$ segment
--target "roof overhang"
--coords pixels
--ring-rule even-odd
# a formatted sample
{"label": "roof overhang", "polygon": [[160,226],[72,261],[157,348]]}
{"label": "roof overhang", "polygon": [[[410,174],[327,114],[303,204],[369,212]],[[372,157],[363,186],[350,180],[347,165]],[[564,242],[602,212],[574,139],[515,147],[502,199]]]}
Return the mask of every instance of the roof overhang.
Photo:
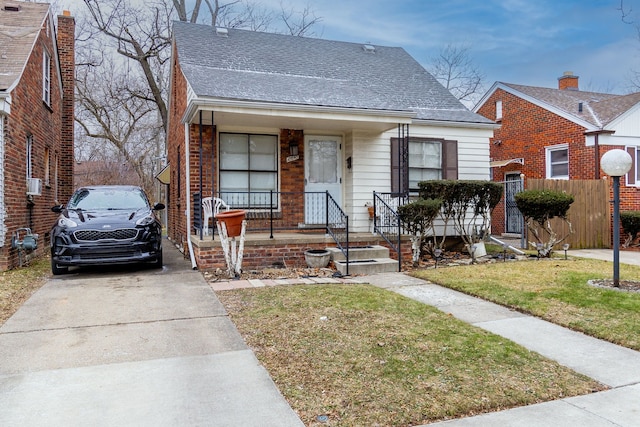
{"label": "roof overhang", "polygon": [[504,160],[491,161],[490,163],[490,167],[493,168],[503,167],[513,163],[515,164],[519,164],[524,165],[524,158],[514,158],[510,159]]}
{"label": "roof overhang", "polygon": [[[284,104],[218,99],[194,98],[190,102],[186,111],[182,118],[182,123],[200,123],[200,117],[199,112],[213,112],[213,120],[217,126],[236,126],[267,127],[285,129],[307,129],[341,131],[347,131],[358,129],[381,132],[396,128],[398,124],[411,124],[415,115],[413,111],[379,110]],[[203,114],[202,124],[211,124],[211,114]]]}
{"label": "roof overhang", "polygon": [[10,115],[11,105],[11,98],[10,94],[6,93],[0,92],[0,115]]}

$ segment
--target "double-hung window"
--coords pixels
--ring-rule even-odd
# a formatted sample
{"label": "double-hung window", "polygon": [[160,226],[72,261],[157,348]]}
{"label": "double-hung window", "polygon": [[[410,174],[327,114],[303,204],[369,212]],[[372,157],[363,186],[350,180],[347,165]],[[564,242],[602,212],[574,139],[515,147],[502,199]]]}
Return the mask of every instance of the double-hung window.
{"label": "double-hung window", "polygon": [[233,133],[221,133],[219,150],[220,166],[219,188],[223,199],[225,199],[235,207],[258,208],[269,208],[269,200],[268,192],[278,190],[278,135]]}
{"label": "double-hung window", "polygon": [[42,70],[43,74],[43,81],[42,98],[44,103],[49,106],[51,105],[51,57],[47,51],[45,50],[43,54],[43,66]]}
{"label": "double-hung window", "polygon": [[392,192],[398,192],[417,191],[419,181],[446,179],[457,179],[457,141],[427,138],[412,137],[407,139],[391,138],[391,182]]}
{"label": "double-hung window", "polygon": [[554,146],[546,147],[546,179],[569,179],[569,152],[567,143]]}

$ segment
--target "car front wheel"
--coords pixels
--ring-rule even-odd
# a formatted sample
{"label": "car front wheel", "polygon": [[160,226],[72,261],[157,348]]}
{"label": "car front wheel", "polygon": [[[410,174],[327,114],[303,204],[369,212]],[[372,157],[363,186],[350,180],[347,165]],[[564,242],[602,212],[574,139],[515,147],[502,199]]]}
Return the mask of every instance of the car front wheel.
{"label": "car front wheel", "polygon": [[56,264],[53,258],[53,251],[52,249],[51,266],[51,270],[53,275],[60,275],[67,274],[68,272],[68,267],[66,266],[60,266]]}

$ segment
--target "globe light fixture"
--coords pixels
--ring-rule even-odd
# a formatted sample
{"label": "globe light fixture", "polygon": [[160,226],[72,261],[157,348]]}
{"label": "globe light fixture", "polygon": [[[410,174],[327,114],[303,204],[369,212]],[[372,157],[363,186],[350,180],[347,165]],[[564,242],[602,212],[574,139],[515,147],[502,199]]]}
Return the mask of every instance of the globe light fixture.
{"label": "globe light fixture", "polygon": [[614,287],[619,287],[619,244],[620,240],[619,229],[620,226],[619,211],[620,202],[619,197],[619,186],[620,176],[624,175],[631,169],[632,163],[632,157],[624,150],[618,149],[614,149],[607,152],[601,157],[600,164],[601,168],[605,173],[613,178],[613,203],[614,207],[613,216],[613,283]]}

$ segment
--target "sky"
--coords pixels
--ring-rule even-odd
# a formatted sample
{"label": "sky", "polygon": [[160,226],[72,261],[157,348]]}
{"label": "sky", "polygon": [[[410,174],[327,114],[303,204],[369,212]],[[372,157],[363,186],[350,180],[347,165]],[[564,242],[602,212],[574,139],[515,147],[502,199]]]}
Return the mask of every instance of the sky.
{"label": "sky", "polygon": [[[289,3],[300,9],[307,3],[321,20],[315,29],[321,38],[402,47],[426,68],[447,44],[464,45],[468,47],[470,57],[484,76],[488,90],[495,81],[555,88],[564,71],[571,71],[579,77],[580,89],[614,93],[628,93],[631,70],[640,71],[640,41],[636,27],[622,22],[619,0],[309,0],[305,4],[302,0]],[[624,0],[624,8],[640,25],[640,0]],[[260,0],[263,4],[279,8],[280,0]]]}
{"label": "sky", "polygon": [[[402,47],[427,69],[442,48],[450,44],[468,47],[468,56],[485,77],[485,91],[497,81],[555,88],[564,72],[569,71],[578,76],[581,90],[624,94],[640,89],[631,89],[630,83],[633,69],[640,72],[640,40],[636,26],[623,23],[620,10],[621,0],[249,0],[277,13],[282,7],[301,10],[308,6],[321,20],[314,28],[316,36],[324,39]],[[629,20],[635,20],[640,26],[640,0],[622,0]],[[79,0],[58,0],[72,9],[83,6]],[[135,3],[144,3],[144,0],[126,0]]]}

